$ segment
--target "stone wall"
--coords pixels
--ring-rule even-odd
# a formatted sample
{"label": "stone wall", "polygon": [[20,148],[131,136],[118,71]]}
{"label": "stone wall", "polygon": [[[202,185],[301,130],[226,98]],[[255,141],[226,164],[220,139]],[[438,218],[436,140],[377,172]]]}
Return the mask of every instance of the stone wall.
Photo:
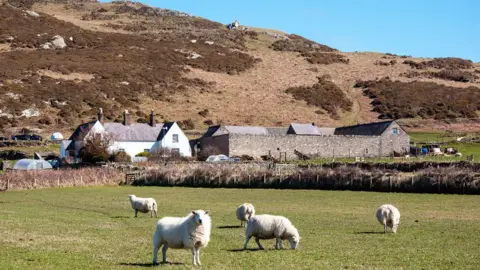
{"label": "stone wall", "polygon": [[296,150],[304,154],[321,157],[376,157],[381,156],[381,136],[320,136],[298,135],[251,135],[229,134],[228,136],[229,151],[224,153],[230,156],[234,156],[247,155],[255,157],[266,155],[271,151],[272,155],[278,158],[281,152],[286,153],[287,159],[298,159],[293,150]]}
{"label": "stone wall", "polygon": [[[383,133],[381,136],[382,137],[381,142],[381,156],[391,156],[394,151],[398,153],[409,153],[410,149],[410,138],[408,134],[394,121]],[[394,134],[394,129],[397,129],[398,134]]]}

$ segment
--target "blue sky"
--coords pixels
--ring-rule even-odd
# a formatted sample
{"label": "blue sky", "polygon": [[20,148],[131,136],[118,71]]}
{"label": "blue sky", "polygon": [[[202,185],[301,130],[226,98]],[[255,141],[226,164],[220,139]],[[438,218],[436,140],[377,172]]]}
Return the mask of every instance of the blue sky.
{"label": "blue sky", "polygon": [[143,3],[157,7],[182,11],[223,23],[228,23],[236,19],[243,25],[275,29],[297,34],[343,51],[369,51],[411,55],[417,57],[458,57],[470,59],[480,63],[480,20],[474,17],[480,17],[480,1],[476,0],[321,0],[300,0],[296,1],[250,0],[234,1],[222,0],[144,0]]}

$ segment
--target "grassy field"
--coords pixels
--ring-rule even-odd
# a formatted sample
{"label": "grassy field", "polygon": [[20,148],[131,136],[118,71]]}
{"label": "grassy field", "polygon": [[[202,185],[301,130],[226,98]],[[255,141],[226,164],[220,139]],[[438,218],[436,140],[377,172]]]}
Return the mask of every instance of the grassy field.
{"label": "grassy field", "polygon": [[[175,188],[103,187],[99,188],[70,188],[0,193],[0,247],[1,269],[137,269],[151,266],[152,254],[152,240],[156,219],[144,214],[135,219],[126,194],[134,193],[138,196],[153,196],[159,204],[159,216],[183,216],[193,209],[211,209],[213,226],[211,241],[201,254],[203,268],[210,269],[424,269],[478,269],[480,249],[480,218],[478,214],[479,196],[399,194],[355,192],[272,190],[209,189]],[[247,201],[253,203],[258,213],[268,213],[286,215],[299,230],[302,238],[298,250],[273,250],[274,240],[262,240],[266,251],[241,251],[244,241],[244,229],[238,228],[239,222],[235,217],[235,206]],[[386,202],[396,204],[402,213],[401,225],[397,234],[382,234],[383,228],[376,220],[374,214],[377,207]],[[167,254],[169,261],[177,264],[157,266],[168,269],[191,267],[191,252],[184,250],[170,250]],[[256,249],[255,241],[250,241],[249,248]]]}

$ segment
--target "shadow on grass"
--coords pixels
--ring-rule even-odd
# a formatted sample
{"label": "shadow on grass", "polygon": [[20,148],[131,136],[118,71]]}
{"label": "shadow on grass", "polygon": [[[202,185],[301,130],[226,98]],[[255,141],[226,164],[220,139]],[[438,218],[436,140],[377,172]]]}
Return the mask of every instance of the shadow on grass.
{"label": "shadow on grass", "polygon": [[244,228],[238,225],[232,226],[234,225],[229,225],[227,226],[219,226],[216,228],[221,229],[227,229],[240,228]]}
{"label": "shadow on grass", "polygon": [[355,232],[355,234],[384,234],[384,232],[372,231],[367,231],[363,232]]}
{"label": "shadow on grass", "polygon": [[129,216],[113,216],[110,218],[117,219],[123,219],[132,218]]}
{"label": "shadow on grass", "polygon": [[258,249],[245,249],[247,250],[241,249],[230,249],[226,251],[233,252],[245,252],[250,251],[254,252],[259,251],[269,251],[267,250],[263,250],[256,248]]}
{"label": "shadow on grass", "polygon": [[[129,266],[146,267],[153,267],[158,266],[151,263],[120,263],[120,265],[125,266]],[[184,263],[176,262],[169,262],[165,263],[159,263],[159,265],[184,265]]]}

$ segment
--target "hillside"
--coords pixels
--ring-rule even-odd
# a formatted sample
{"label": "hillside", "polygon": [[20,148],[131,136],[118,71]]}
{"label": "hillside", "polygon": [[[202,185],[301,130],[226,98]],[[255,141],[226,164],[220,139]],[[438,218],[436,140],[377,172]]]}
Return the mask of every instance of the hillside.
{"label": "hillside", "polygon": [[[203,130],[210,124],[219,123],[274,126],[297,122],[314,122],[318,125],[331,126],[354,124],[388,118],[400,119],[408,128],[419,130],[446,129],[479,130],[480,124],[470,118],[477,118],[480,106],[477,101],[480,91],[480,64],[458,58],[427,59],[368,52],[344,53],[328,46],[316,43],[296,35],[250,27],[249,31],[229,30],[222,24],[176,11],[152,8],[139,3],[123,2],[102,4],[91,1],[43,0],[2,0],[0,4],[0,78],[0,135],[21,127],[38,128],[44,135],[56,129],[67,131],[81,122],[95,117],[98,108],[102,107],[108,120],[120,122],[123,109],[133,112],[139,122],[145,121],[150,110],[154,108],[159,121],[180,120],[186,130]],[[59,39],[52,41],[57,35],[63,38],[64,44]]]}

